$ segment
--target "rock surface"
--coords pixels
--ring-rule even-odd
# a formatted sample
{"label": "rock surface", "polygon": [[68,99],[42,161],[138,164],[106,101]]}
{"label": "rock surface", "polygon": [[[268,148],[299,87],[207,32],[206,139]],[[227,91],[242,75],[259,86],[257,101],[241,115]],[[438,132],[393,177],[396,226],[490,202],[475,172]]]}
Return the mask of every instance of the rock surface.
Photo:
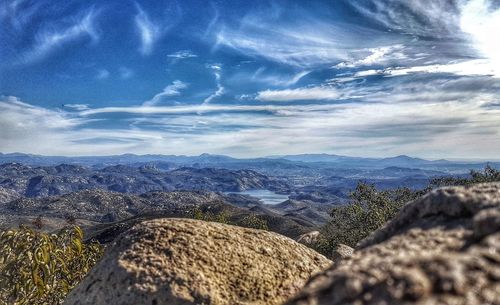
{"label": "rock surface", "polygon": [[104,258],[70,294],[64,304],[68,305],[151,304],[206,304],[221,305],[280,304],[299,290],[311,275],[322,270],[332,264],[329,260],[306,247],[278,234],[260,230],[241,228],[223,224],[183,219],[164,219],[142,222],[120,236],[106,253]]}
{"label": "rock surface", "polygon": [[500,304],[500,183],[463,187],[447,188],[436,190],[417,200],[406,205],[394,220],[361,242],[351,258],[331,267],[324,272],[313,277],[299,295],[285,304],[291,305],[360,304],[438,304],[471,305]]}
{"label": "rock surface", "polygon": [[354,251],[354,249],[344,244],[338,244],[337,247],[333,253],[333,259],[336,263],[348,258],[349,258],[353,255]]}
{"label": "rock surface", "polygon": [[320,235],[320,232],[318,231],[312,231],[301,235],[297,238],[297,242],[301,243],[308,246],[313,245],[318,239]]}
{"label": "rock surface", "polygon": [[8,202],[16,199],[20,197],[20,195],[16,192],[12,190],[0,187],[0,204]]}

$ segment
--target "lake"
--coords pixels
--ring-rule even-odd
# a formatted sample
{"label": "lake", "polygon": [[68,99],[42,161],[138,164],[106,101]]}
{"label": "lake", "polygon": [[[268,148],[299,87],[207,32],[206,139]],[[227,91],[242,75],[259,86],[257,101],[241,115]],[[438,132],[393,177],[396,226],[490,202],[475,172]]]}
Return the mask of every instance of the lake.
{"label": "lake", "polygon": [[278,194],[272,191],[268,190],[246,190],[248,191],[238,192],[228,192],[230,193],[246,195],[249,195],[253,197],[259,198],[264,204],[275,205],[283,202],[284,201],[288,200],[288,195],[286,195]]}

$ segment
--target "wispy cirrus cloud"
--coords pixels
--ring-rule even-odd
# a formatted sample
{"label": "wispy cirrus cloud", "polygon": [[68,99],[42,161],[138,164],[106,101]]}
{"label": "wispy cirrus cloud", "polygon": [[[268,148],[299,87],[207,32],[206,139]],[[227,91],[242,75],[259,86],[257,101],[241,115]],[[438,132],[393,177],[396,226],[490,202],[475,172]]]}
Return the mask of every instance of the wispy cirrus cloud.
{"label": "wispy cirrus cloud", "polygon": [[210,95],[206,98],[204,99],[203,104],[208,104],[214,100],[215,99],[223,95],[225,91],[224,85],[223,87],[221,83],[221,78],[222,68],[220,64],[209,64],[211,65],[207,65],[207,68],[211,69],[215,78],[216,84],[216,88],[215,92]]}
{"label": "wispy cirrus cloud", "polygon": [[138,3],[136,3],[137,13],[134,19],[136,27],[138,31],[140,38],[140,42],[141,42],[139,50],[144,55],[149,55],[153,50],[154,45],[161,36],[162,34],[162,30],[160,24],[152,21],[150,16],[143,9]]}
{"label": "wispy cirrus cloud", "polygon": [[92,8],[85,12],[71,18],[69,22],[64,22],[56,23],[50,27],[43,28],[37,32],[31,49],[23,53],[21,58],[24,63],[30,63],[38,61],[48,56],[64,45],[71,42],[85,37],[89,38],[92,42],[96,42],[99,38],[99,32],[96,25],[99,10]]}
{"label": "wispy cirrus cloud", "polygon": [[190,50],[181,50],[167,55],[167,57],[171,59],[176,61],[186,59],[199,57],[198,56]]}
{"label": "wispy cirrus cloud", "polygon": [[[467,102],[456,100],[422,103],[419,99],[402,103],[361,103],[301,105],[214,105],[108,107],[89,109],[78,112],[67,112],[31,106],[16,99],[0,100],[0,122],[2,129],[8,132],[0,134],[0,138],[5,145],[2,151],[14,151],[27,149],[27,138],[32,152],[50,154],[95,154],[95,146],[98,142],[100,153],[107,154],[125,151],[137,153],[157,153],[196,154],[204,152],[223,153],[246,157],[267,155],[277,151],[300,153],[311,151],[320,151],[359,155],[385,156],[389,154],[411,153],[429,157],[453,157],[474,156],[474,149],[479,145],[484,148],[481,153],[482,157],[495,156],[500,146],[499,134],[500,110],[485,110],[482,98]],[[88,124],[95,116],[104,121],[112,117],[120,124],[112,129],[93,127]],[[360,153],[359,145],[369,149]],[[411,92],[396,93],[410,96]],[[462,83],[455,87],[463,87]]]}
{"label": "wispy cirrus cloud", "polygon": [[284,64],[300,67],[315,67],[327,64],[332,64],[341,61],[350,60],[350,49],[358,47],[360,41],[367,42],[369,37],[374,31],[353,25],[348,28],[329,22],[303,16],[295,22],[280,22],[272,18],[267,20],[256,14],[245,18],[236,25],[223,24],[214,34],[216,48],[222,46],[231,48],[247,55],[261,57]]}
{"label": "wispy cirrus cloud", "polygon": [[168,97],[177,96],[181,94],[180,90],[187,88],[188,84],[183,82],[179,80],[175,80],[169,85],[164,88],[163,91],[157,94],[151,99],[143,103],[143,106],[152,106],[156,105],[162,101],[164,99]]}
{"label": "wispy cirrus cloud", "polygon": [[416,1],[394,0],[370,0],[366,1],[349,1],[348,3],[354,7],[361,13],[371,21],[382,25],[388,29],[404,34],[445,39],[452,37],[456,37],[459,29],[458,25],[459,19],[459,1],[439,0],[426,0]]}
{"label": "wispy cirrus cloud", "polygon": [[319,100],[335,100],[341,98],[341,93],[333,87],[311,87],[307,88],[286,89],[282,90],[268,90],[262,91],[257,94],[256,99],[262,101],[268,101],[281,102],[296,101]]}
{"label": "wispy cirrus cloud", "polygon": [[155,18],[149,13],[137,2],[135,4],[137,13],[134,19],[136,29],[140,39],[140,45],[139,50],[142,55],[146,56],[151,54],[154,50],[155,46],[160,39],[178,22],[181,15],[181,12],[175,1],[173,4],[175,8],[172,10],[166,10],[159,18]]}

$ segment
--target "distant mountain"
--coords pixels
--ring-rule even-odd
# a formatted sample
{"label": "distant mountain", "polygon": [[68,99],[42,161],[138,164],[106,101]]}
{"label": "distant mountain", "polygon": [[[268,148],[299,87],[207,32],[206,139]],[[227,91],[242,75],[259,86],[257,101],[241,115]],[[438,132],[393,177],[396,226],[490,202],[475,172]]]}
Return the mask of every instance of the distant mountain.
{"label": "distant mountain", "polygon": [[274,159],[283,159],[292,161],[307,162],[352,162],[361,161],[376,160],[374,159],[343,156],[331,154],[301,154],[297,155],[282,155],[270,156],[267,158]]}
{"label": "distant mountain", "polygon": [[[436,163],[433,161],[426,160],[424,159],[411,157],[404,155],[386,158],[371,158],[353,157],[328,154],[302,154],[298,155],[294,155],[272,156],[268,158],[283,159],[292,161],[309,162],[317,162],[340,163],[348,164],[359,167],[374,166],[402,166],[400,167],[418,166]],[[439,163],[447,163],[447,160],[440,160]]]}
{"label": "distant mountain", "polygon": [[[330,154],[277,155],[261,158],[240,159],[222,155],[202,154],[198,156],[156,155],[142,155],[128,154],[109,156],[90,156],[74,157],[46,156],[18,153],[0,154],[0,163],[21,163],[33,166],[54,166],[59,164],[78,165],[96,168],[102,168],[117,165],[125,165],[135,167],[151,166],[164,170],[174,169],[179,167],[214,168],[223,168],[233,170],[249,169],[258,171],[264,174],[281,175],[302,175],[329,169],[380,169],[392,166],[436,170],[452,173],[462,173],[472,169],[484,168],[487,162],[474,162],[439,160],[432,161],[404,155],[386,158],[371,158],[353,157]],[[492,162],[494,166],[500,167],[500,162]]]}
{"label": "distant mountain", "polygon": [[45,166],[37,167],[14,163],[0,164],[0,186],[28,197],[35,197],[55,195],[59,195],[86,189],[99,189],[125,193],[141,194],[151,191],[198,190],[229,192],[235,192],[253,189],[264,189],[284,191],[288,191],[288,186],[285,182],[277,180],[251,170],[239,170],[233,171],[225,169],[181,167],[170,171],[163,171],[151,166],[134,167],[125,165],[115,165],[99,169],[95,169],[78,165],[63,164],[55,166]]}

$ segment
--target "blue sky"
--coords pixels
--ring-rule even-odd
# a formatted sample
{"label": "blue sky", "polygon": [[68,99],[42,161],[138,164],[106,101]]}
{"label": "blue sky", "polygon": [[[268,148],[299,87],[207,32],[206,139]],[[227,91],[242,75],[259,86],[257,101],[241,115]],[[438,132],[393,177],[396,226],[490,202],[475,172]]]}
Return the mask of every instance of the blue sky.
{"label": "blue sky", "polygon": [[500,148],[500,2],[495,0],[433,0],[411,1],[397,0],[275,1],[53,1],[3,0],[0,6],[0,152],[16,151],[55,155],[101,155],[127,153],[198,154],[206,152],[244,157],[318,152],[365,156],[385,156],[405,154],[430,158],[497,158]]}

